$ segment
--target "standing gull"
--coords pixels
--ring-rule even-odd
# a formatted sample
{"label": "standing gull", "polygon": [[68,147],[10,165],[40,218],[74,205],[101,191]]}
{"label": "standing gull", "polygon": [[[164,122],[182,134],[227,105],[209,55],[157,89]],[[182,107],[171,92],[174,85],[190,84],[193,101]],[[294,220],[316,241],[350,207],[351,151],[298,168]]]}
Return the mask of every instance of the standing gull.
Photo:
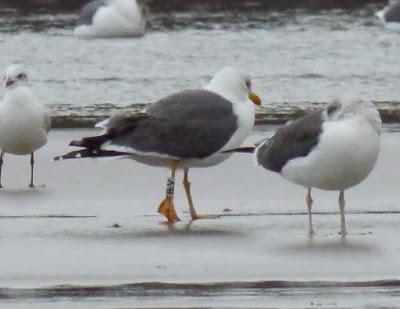
{"label": "standing gull", "polygon": [[[370,174],[377,160],[380,144],[379,139],[381,124],[381,120],[375,105],[367,101],[356,99],[331,104],[326,110],[313,112],[299,119],[289,123],[278,131],[273,137],[262,142],[255,150],[255,158],[259,165],[266,169],[277,173],[292,182],[307,188],[306,202],[308,207],[309,235],[314,235],[312,223],[311,209],[313,202],[311,195],[312,188],[339,191],[339,205],[341,216],[341,235],[346,235],[344,191],[360,183]],[[250,147],[235,150],[238,151],[251,151]]]}
{"label": "standing gull", "polygon": [[239,147],[250,133],[254,124],[255,116],[255,109],[254,104],[261,105],[261,99],[251,91],[251,80],[235,68],[227,67],[217,73],[209,83],[202,89],[183,91],[166,97],[151,105],[144,114],[136,115],[116,115],[97,125],[105,129],[101,135],[74,141],[69,145],[85,148],[56,158],[55,160],[88,157],[119,157],[124,156],[148,165],[167,167],[171,169],[171,176],[168,180],[166,198],[161,202],[158,212],[162,214],[171,222],[179,221],[173,202],[175,175],[177,169],[183,169],[184,173],[183,183],[188,201],[191,219],[211,218],[214,216],[198,215],[193,205],[188,176],[189,169],[193,167],[209,167],[220,163],[229,158],[231,154],[223,152],[229,149]]}
{"label": "standing gull", "polygon": [[12,65],[7,68],[4,79],[5,83],[5,93],[0,105],[0,147],[1,151],[0,158],[0,187],[2,187],[1,182],[1,174],[3,163],[4,153],[9,153],[17,155],[26,155],[30,154],[31,174],[31,179],[29,187],[34,187],[34,152],[46,144],[47,140],[47,135],[51,125],[51,118],[41,103],[38,102],[31,92],[28,86],[28,78],[22,67],[18,65]]}

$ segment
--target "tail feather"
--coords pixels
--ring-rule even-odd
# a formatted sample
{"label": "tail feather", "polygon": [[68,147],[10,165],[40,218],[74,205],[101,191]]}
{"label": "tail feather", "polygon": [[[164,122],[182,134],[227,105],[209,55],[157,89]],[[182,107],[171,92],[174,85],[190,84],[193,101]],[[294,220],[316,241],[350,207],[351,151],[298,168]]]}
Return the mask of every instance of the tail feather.
{"label": "tail feather", "polygon": [[89,149],[100,149],[101,145],[107,141],[109,140],[109,136],[106,133],[105,135],[101,135],[97,136],[83,138],[78,140],[74,140],[68,145],[73,146],[81,147]]}
{"label": "tail feather", "polygon": [[254,152],[256,148],[252,146],[250,147],[242,147],[226,150],[222,152],[225,153],[231,153],[235,152],[242,153],[252,153]]}
{"label": "tail feather", "polygon": [[129,153],[115,151],[111,151],[96,149],[80,149],[82,150],[73,151],[68,153],[61,156],[54,157],[53,161],[56,161],[68,159],[91,158],[117,157],[122,156],[129,155]]}

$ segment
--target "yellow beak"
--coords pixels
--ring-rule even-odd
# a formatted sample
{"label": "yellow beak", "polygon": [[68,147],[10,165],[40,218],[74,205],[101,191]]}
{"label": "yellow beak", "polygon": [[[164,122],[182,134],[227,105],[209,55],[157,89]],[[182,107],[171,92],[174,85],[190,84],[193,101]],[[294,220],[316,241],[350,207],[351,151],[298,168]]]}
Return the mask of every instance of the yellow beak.
{"label": "yellow beak", "polygon": [[249,99],[256,105],[260,106],[262,103],[262,102],[259,96],[253,92],[250,92],[249,95]]}

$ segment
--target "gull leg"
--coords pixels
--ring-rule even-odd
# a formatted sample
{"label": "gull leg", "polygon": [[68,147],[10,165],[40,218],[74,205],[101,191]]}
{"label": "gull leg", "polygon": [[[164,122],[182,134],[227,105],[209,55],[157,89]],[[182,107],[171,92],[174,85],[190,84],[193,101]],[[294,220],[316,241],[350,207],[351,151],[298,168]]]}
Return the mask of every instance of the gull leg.
{"label": "gull leg", "polygon": [[4,188],[3,187],[1,183],[1,176],[2,172],[3,160],[4,152],[2,151],[0,155],[0,188]]}
{"label": "gull leg", "polygon": [[31,153],[30,161],[31,169],[31,179],[29,187],[32,188],[34,188],[35,187],[33,182],[34,174],[34,162],[35,164],[34,157],[34,153]]}
{"label": "gull leg", "polygon": [[176,212],[175,207],[173,201],[174,196],[175,174],[176,174],[177,162],[174,162],[174,163],[171,168],[171,176],[167,181],[166,197],[165,198],[161,203],[158,209],[158,213],[159,213],[163,215],[167,218],[168,222],[175,222],[180,221],[180,220]]}
{"label": "gull leg", "polygon": [[312,218],[312,214],[311,212],[313,201],[311,194],[311,188],[309,188],[307,193],[306,200],[308,210],[308,214],[309,232],[308,234],[311,238],[314,234],[315,236],[315,233],[313,229]]}
{"label": "gull leg", "polygon": [[347,233],[346,227],[345,216],[345,204],[344,191],[340,191],[339,200],[339,205],[341,216],[341,230],[339,234],[343,236],[341,237],[345,237]]}
{"label": "gull leg", "polygon": [[189,169],[185,167],[184,172],[183,185],[185,190],[189,206],[189,209],[192,220],[203,219],[215,219],[221,217],[217,215],[198,215],[194,207],[191,194],[191,184],[188,178],[188,173]]}

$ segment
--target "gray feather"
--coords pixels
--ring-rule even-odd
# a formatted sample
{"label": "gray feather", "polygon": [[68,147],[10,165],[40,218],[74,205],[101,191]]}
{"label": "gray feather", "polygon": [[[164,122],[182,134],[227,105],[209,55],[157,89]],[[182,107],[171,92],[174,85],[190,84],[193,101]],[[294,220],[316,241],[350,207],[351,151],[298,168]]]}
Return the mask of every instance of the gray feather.
{"label": "gray feather", "polygon": [[295,158],[307,156],[318,143],[321,132],[322,134],[323,114],[322,110],[317,112],[313,112],[303,117],[288,124],[276,132],[276,134],[270,139],[257,148],[257,152],[256,154],[258,163],[267,169],[275,172],[280,173],[282,169],[287,163],[289,161]]}
{"label": "gray feather", "polygon": [[237,118],[233,112],[232,103],[212,92],[204,90],[190,90],[174,94],[162,99],[147,109],[147,115],[137,119],[122,118],[111,120],[107,125],[110,131],[111,137],[108,144],[117,146],[126,147],[142,152],[154,152],[179,158],[204,158],[211,155],[221,149],[229,140],[237,129]]}

